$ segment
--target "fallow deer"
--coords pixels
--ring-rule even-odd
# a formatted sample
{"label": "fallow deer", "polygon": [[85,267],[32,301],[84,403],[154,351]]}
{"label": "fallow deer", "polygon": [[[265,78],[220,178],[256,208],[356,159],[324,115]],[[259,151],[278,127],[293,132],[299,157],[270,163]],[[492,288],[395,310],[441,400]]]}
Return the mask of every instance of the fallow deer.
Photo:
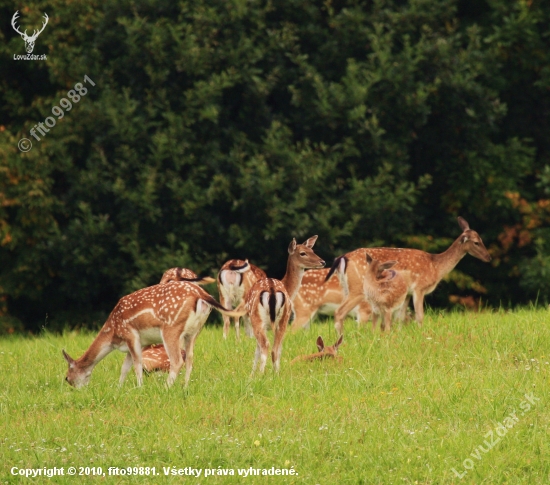
{"label": "fallow deer", "polygon": [[308,268],[322,268],[326,263],[314,253],[312,249],[318,236],[313,236],[302,244],[297,244],[294,238],[287,249],[289,254],[286,273],[282,280],[267,278],[257,281],[247,294],[245,300],[245,307],[250,318],[254,335],[257,341],[252,373],[256,371],[256,365],[260,362],[259,372],[264,373],[269,347],[269,341],[266,334],[267,330],[271,328],[275,333],[272,354],[272,359],[275,372],[279,372],[283,340],[292,310],[292,303],[299,289],[304,271]]}
{"label": "fallow deer", "polygon": [[336,270],[344,290],[346,297],[335,314],[335,328],[340,335],[343,330],[343,322],[347,314],[365,298],[363,288],[364,278],[367,268],[366,254],[381,261],[393,260],[397,261],[394,269],[400,272],[408,285],[408,294],[400,316],[402,320],[412,294],[416,320],[421,327],[423,321],[424,313],[423,303],[425,295],[432,293],[439,283],[458,263],[465,255],[469,254],[485,262],[491,261],[491,257],[477,232],[470,229],[468,223],[460,216],[457,221],[463,232],[444,253],[432,254],[416,249],[388,248],[361,248],[336,258],[327,277],[327,280]]}
{"label": "fallow deer", "polygon": [[314,354],[299,356],[292,360],[291,364],[301,361],[307,361],[320,360],[328,358],[333,358],[341,362],[342,358],[337,355],[338,349],[341,344],[343,339],[343,335],[341,335],[337,342],[332,346],[325,347],[324,342],[321,336],[318,337],[316,342],[319,352]]}
{"label": "fallow deer", "polygon": [[[294,319],[292,323],[292,331],[295,332],[306,326],[317,314],[332,315],[344,299],[343,291],[338,279],[335,274],[325,282],[329,268],[316,270],[312,269],[305,272],[299,289],[296,297],[293,302],[294,308]],[[365,301],[363,301],[351,312],[356,314],[356,317],[359,322],[368,320],[371,313],[370,305]]]}
{"label": "fallow deer", "polygon": [[[142,348],[142,358],[143,368],[145,372],[149,373],[157,371],[169,372],[170,368],[170,360],[163,344],[155,344]],[[186,359],[186,354],[184,349],[181,349],[181,354],[184,363]]]}
{"label": "fallow deer", "polygon": [[196,284],[180,281],[144,288],[120,299],[97,336],[86,352],[78,359],[74,361],[63,349],[63,354],[69,366],[66,381],[71,385],[78,388],[87,385],[95,365],[115,349],[128,353],[123,364],[119,383],[122,384],[133,363],[138,385],[142,385],[143,364],[142,359],[142,347],[152,344],[163,342],[170,360],[170,369],[167,384],[173,384],[183,364],[181,346],[183,342],[186,357],[185,362],[186,368],[185,385],[188,385],[193,364],[193,353],[195,342],[212,308],[232,316],[241,316],[244,312],[228,311],[203,289]]}
{"label": "fallow deer", "polygon": [[395,311],[401,308],[405,301],[408,290],[407,284],[402,276],[397,271],[389,269],[397,264],[397,261],[388,261],[381,263],[377,259],[373,259],[367,252],[366,257],[368,267],[364,278],[364,292],[365,298],[371,306],[373,311],[373,330],[376,327],[377,315],[381,316],[381,330],[390,330],[392,317]]}
{"label": "fallow deer", "polygon": [[214,278],[205,275],[200,276],[195,273],[187,268],[183,268],[175,267],[176,268],[171,268],[165,271],[159,283],[159,284],[163,284],[167,283],[171,281],[185,281],[196,284],[201,285],[212,283],[216,281]]}
{"label": "fallow deer", "polygon": [[[268,277],[265,272],[256,266],[251,264],[247,260],[231,259],[224,264],[219,272],[217,280],[220,302],[225,308],[237,308],[243,301],[247,293],[258,280]],[[223,315],[224,322],[223,333],[224,338],[227,338],[231,321],[231,317]],[[243,318],[246,331],[249,337],[253,336],[249,318],[245,315]],[[234,318],[234,321],[237,339],[240,339],[240,318]]]}

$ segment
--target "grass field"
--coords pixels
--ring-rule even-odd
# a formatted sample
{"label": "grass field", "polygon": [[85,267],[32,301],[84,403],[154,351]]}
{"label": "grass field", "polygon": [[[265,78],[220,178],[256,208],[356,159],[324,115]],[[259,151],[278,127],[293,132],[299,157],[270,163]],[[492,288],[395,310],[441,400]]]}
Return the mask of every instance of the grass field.
{"label": "grass field", "polygon": [[[249,378],[255,342],[246,338],[236,343],[234,330],[225,342],[220,327],[206,327],[197,340],[194,371],[188,391],[182,389],[183,375],[172,389],[164,388],[165,375],[147,376],[143,387],[136,388],[133,373],[120,389],[117,381],[124,354],[112,353],[95,368],[89,387],[76,391],[64,382],[66,364],[60,352],[63,347],[75,358],[85,350],[95,335],[86,333],[47,334],[36,338],[11,337],[0,340],[0,415],[1,483],[193,483],[400,484],[503,483],[548,484],[550,480],[549,390],[550,364],[550,310],[522,310],[517,312],[429,314],[421,330],[415,324],[396,328],[387,336],[347,321],[341,363],[333,361],[289,364],[293,356],[315,352],[315,339],[320,333],[330,345],[336,338],[331,320],[313,325],[310,330],[286,337],[280,375],[273,375],[269,362],[266,376]],[[64,467],[66,475],[69,467],[101,467],[106,476],[57,476],[51,479],[12,476],[11,468]],[[108,467],[156,467],[156,476],[108,476]],[[239,469],[282,469],[293,470],[294,476],[239,476]],[[165,475],[163,469],[202,469],[200,477]],[[215,474],[205,477],[206,469],[216,469]]]}

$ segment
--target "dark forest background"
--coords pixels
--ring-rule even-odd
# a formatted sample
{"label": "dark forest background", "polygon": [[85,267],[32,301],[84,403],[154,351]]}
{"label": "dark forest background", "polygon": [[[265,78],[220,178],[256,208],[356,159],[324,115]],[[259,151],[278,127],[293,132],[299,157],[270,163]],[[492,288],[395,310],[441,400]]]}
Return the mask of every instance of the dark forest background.
{"label": "dark forest background", "polygon": [[[455,217],[461,215],[479,232],[494,258],[490,265],[467,256],[427,302],[434,306],[487,304],[509,306],[550,298],[550,3],[542,0],[208,1],[120,1],[0,3],[0,327],[2,331],[52,329],[101,322],[122,295],[157,282],[165,269],[178,265],[213,275],[228,257],[248,258],[276,277],[283,276],[289,240],[319,234],[316,252],[328,261],[338,255],[361,246],[392,245],[442,252],[460,233]],[[86,75],[96,83],[39,142],[28,134]],[[37,40],[33,54],[47,54],[47,61],[16,61],[13,56],[26,53],[22,39],[10,26],[14,11],[20,10],[19,25],[31,31],[40,27],[44,11],[50,21]],[[32,139],[33,150],[22,154],[16,145],[21,137]]]}

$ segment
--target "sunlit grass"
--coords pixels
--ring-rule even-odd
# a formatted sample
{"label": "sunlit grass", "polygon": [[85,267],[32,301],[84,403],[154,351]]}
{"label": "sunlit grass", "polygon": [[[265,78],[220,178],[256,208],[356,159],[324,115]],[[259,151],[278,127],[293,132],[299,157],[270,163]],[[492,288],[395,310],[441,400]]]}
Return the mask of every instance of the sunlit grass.
{"label": "sunlit grass", "polygon": [[[47,334],[36,338],[9,338],[0,340],[0,441],[4,483],[19,483],[26,480],[9,474],[12,467],[23,468],[101,466],[106,473],[108,467],[155,467],[159,475],[153,478],[78,477],[84,483],[264,483],[265,477],[238,477],[237,468],[294,468],[298,476],[270,477],[269,482],[321,484],[452,483],[549,483],[550,467],[548,392],[550,371],[550,311],[523,310],[511,313],[429,314],[422,329],[413,324],[396,328],[387,336],[347,321],[341,363],[333,361],[289,363],[295,356],[315,352],[315,339],[320,333],[329,345],[336,340],[332,321],[316,324],[308,331],[286,336],[280,375],[273,375],[270,363],[265,376],[250,378],[255,341],[245,338],[237,343],[233,330],[226,342],[219,327],[204,328],[195,348],[195,366],[188,391],[182,388],[183,375],[172,389],[165,389],[166,374],[147,377],[142,388],[136,388],[133,373],[121,389],[117,384],[124,354],[112,353],[95,368],[89,387],[77,391],[64,382],[66,366],[60,351],[63,347],[75,358],[85,350],[95,335],[86,333]],[[512,411],[519,410],[527,392],[540,399],[491,450],[477,458],[471,455]],[[236,476],[199,478],[165,477],[162,467],[234,469]],[[461,480],[452,469],[462,474],[469,458],[475,464]],[[74,483],[75,477],[55,477],[51,483]]]}

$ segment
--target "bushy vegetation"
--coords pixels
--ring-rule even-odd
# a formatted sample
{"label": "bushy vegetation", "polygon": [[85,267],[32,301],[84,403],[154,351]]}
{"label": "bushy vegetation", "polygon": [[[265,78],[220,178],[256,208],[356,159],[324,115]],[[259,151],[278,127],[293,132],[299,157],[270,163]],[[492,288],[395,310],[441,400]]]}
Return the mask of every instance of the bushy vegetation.
{"label": "bushy vegetation", "polygon": [[[326,260],[359,246],[396,245],[440,251],[458,234],[456,215],[464,216],[482,236],[495,258],[491,268],[466,257],[445,287],[430,300],[433,305],[449,305],[449,295],[472,296],[499,306],[547,299],[550,294],[549,197],[550,5],[542,0],[467,0],[229,1],[53,2],[1,3],[0,88],[0,309],[3,327],[36,330],[46,322],[53,329],[101,318],[124,293],[155,283],[166,268],[178,265],[213,273],[227,257],[247,257],[274,276],[282,276],[288,240],[320,234],[317,250]],[[28,134],[86,74],[95,84],[39,142]],[[10,18],[20,8],[22,26],[31,30],[41,24],[42,11],[49,13],[49,24],[37,40],[34,54],[47,54],[47,61],[15,61],[12,55],[25,53],[22,39],[11,29]],[[29,153],[20,153],[16,143],[24,136],[35,144]]]}

